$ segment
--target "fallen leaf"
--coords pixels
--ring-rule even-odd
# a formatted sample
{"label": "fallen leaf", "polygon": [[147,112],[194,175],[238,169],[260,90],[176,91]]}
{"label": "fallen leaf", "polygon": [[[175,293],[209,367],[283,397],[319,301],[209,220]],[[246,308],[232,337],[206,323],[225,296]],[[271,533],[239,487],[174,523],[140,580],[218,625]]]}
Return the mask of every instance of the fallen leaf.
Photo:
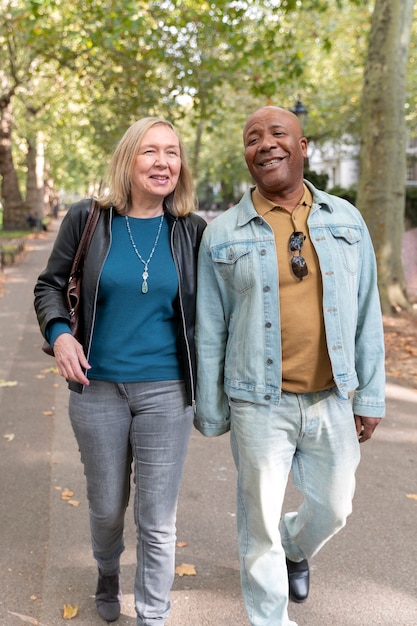
{"label": "fallen leaf", "polygon": [[71,500],[74,494],[74,492],[70,490],[66,489],[64,489],[61,494],[61,499],[64,500]]}
{"label": "fallen leaf", "polygon": [[417,500],[417,494],[406,494],[406,496],[407,498]]}
{"label": "fallen leaf", "polygon": [[183,541],[178,541],[176,545],[181,548],[187,546],[187,542]]}
{"label": "fallen leaf", "polygon": [[68,500],[68,504],[69,504],[74,507],[78,507],[80,504],[80,502],[75,500]]}
{"label": "fallen leaf", "polygon": [[0,379],[0,387],[13,387],[18,385],[18,381],[8,381],[4,379]]}
{"label": "fallen leaf", "polygon": [[9,442],[13,441],[14,437],[15,439],[15,435],[14,433],[4,434],[4,439]]}
{"label": "fallen leaf", "polygon": [[52,416],[54,415],[54,411],[48,410],[50,411],[43,411],[43,415],[48,416]]}
{"label": "fallen leaf", "polygon": [[21,620],[23,622],[31,624],[34,626],[40,626],[40,623],[38,619],[28,616],[13,612],[9,611],[8,612],[9,614],[14,616]]}
{"label": "fallen leaf", "polygon": [[69,604],[65,604],[64,607],[63,618],[66,619],[71,619],[77,616],[78,614],[78,605],[73,606]]}
{"label": "fallen leaf", "polygon": [[194,565],[190,564],[181,564],[175,568],[175,573],[179,575],[181,577],[185,575],[186,576],[192,576],[196,575],[196,570]]}
{"label": "fallen leaf", "polygon": [[45,375],[41,374],[38,374],[34,377],[37,379],[44,379],[46,378]]}

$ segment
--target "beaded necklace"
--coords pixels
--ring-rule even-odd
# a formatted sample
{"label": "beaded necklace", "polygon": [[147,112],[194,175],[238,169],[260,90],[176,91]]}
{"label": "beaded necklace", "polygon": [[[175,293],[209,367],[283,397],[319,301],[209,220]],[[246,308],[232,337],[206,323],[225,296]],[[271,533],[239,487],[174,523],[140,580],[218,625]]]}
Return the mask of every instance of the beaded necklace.
{"label": "beaded necklace", "polygon": [[131,229],[130,228],[129,219],[127,215],[125,217],[127,229],[129,236],[130,241],[136,255],[141,262],[144,266],[144,270],[142,274],[142,281],[141,290],[142,294],[148,293],[148,283],[147,281],[149,276],[148,269],[149,264],[152,258],[158,243],[161,231],[164,218],[164,214],[162,214],[161,217],[156,237],[148,259],[145,261],[142,257],[138,250],[132,235]]}

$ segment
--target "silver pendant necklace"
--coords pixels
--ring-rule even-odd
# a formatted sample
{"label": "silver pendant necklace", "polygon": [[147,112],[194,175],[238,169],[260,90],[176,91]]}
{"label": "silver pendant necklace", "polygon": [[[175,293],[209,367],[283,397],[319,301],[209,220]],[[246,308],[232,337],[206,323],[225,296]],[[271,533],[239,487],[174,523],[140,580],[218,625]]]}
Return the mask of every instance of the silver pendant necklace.
{"label": "silver pendant necklace", "polygon": [[127,214],[125,217],[127,229],[132,246],[136,255],[143,264],[144,266],[144,270],[142,274],[142,279],[141,292],[145,295],[148,291],[148,285],[147,280],[149,276],[148,267],[157,246],[161,231],[164,218],[164,214],[162,214],[161,217],[156,237],[148,259],[145,261],[140,254],[137,248],[132,235],[130,227],[129,220]]}

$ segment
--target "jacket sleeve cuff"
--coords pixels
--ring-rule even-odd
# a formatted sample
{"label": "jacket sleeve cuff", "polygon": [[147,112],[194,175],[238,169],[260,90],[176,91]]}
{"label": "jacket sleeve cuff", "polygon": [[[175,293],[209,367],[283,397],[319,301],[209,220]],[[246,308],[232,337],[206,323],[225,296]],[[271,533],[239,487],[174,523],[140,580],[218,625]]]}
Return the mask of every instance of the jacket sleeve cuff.
{"label": "jacket sleeve cuff", "polygon": [[194,421],[194,425],[197,430],[202,434],[207,437],[214,437],[222,435],[230,431],[230,420],[226,422],[219,424],[214,424],[200,421],[197,417]]}
{"label": "jacket sleeve cuff", "polygon": [[368,402],[356,400],[356,402],[354,397],[353,404],[353,411],[355,415],[359,415],[364,417],[379,418],[384,418],[386,409],[385,402]]}

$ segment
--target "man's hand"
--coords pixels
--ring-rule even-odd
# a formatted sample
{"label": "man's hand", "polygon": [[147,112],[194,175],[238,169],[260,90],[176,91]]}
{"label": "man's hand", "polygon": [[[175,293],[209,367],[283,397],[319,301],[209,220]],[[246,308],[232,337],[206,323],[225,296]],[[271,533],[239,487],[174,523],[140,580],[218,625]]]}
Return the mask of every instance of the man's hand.
{"label": "man's hand", "polygon": [[372,436],[375,429],[381,420],[381,418],[375,418],[362,416],[355,414],[354,416],[359,442],[362,443],[370,439]]}
{"label": "man's hand", "polygon": [[85,356],[81,345],[70,333],[63,333],[57,337],[54,343],[54,352],[59,374],[69,380],[75,381],[85,385],[89,385],[89,381],[82,369],[90,370],[90,366]]}

